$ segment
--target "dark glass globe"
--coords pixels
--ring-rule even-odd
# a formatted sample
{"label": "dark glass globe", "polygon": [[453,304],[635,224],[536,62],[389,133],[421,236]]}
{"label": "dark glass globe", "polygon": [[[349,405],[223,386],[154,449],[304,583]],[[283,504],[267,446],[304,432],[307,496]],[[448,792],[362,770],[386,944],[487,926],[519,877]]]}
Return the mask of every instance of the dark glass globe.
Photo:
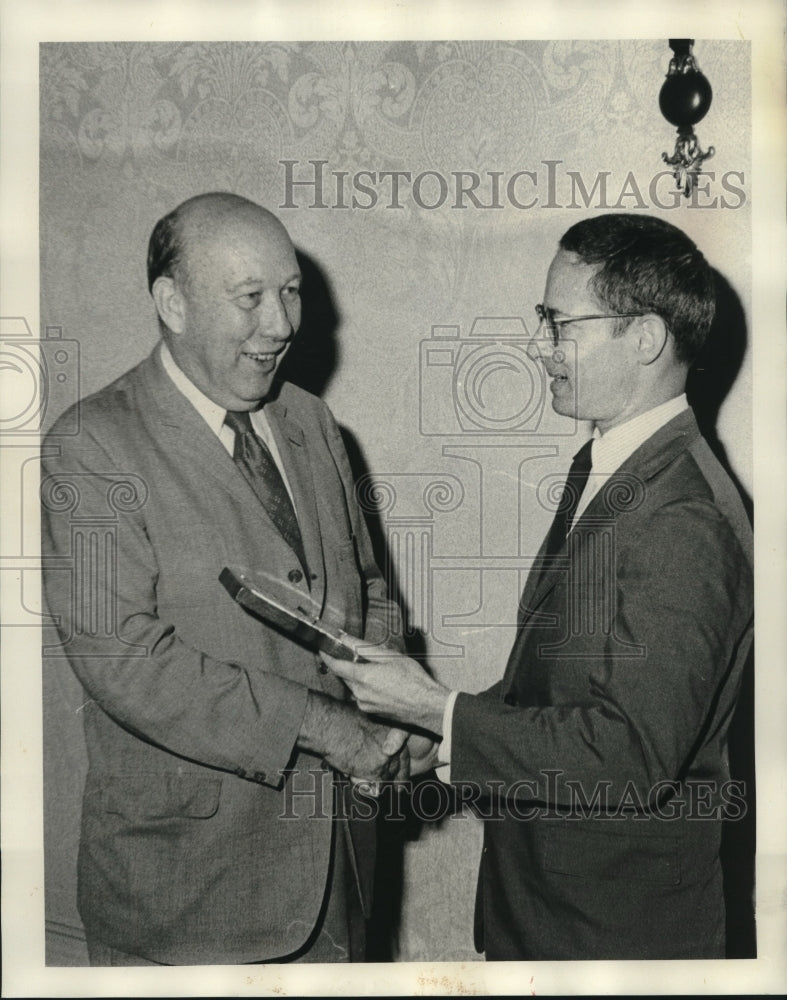
{"label": "dark glass globe", "polygon": [[678,127],[695,125],[706,115],[712,100],[712,88],[706,77],[699,70],[690,70],[686,72],[678,72],[668,75],[659,93],[659,103],[662,114],[670,123]]}

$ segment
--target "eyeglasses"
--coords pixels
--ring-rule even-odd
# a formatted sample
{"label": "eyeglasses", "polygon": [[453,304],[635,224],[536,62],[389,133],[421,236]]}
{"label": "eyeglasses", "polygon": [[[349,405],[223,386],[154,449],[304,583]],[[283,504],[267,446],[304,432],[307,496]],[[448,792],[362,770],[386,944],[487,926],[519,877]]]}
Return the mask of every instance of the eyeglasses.
{"label": "eyeglasses", "polygon": [[631,318],[642,315],[641,313],[619,314],[593,314],[555,319],[554,310],[545,307],[541,304],[536,304],[535,310],[539,319],[539,328],[543,323],[551,337],[554,348],[558,346],[561,336],[561,328],[565,325],[581,321],[614,318]]}

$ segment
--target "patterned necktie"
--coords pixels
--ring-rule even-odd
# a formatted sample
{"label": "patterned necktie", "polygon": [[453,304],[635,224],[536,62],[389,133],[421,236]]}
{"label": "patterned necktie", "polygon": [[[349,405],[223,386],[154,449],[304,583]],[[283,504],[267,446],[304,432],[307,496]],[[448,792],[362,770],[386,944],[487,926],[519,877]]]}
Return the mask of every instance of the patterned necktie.
{"label": "patterned necktie", "polygon": [[[564,545],[591,469],[591,451],[593,441],[592,437],[576,454],[571,464],[561,498],[548,534],[545,556],[547,560],[557,555]],[[548,568],[546,564],[542,570],[542,575]]]}
{"label": "patterned necktie", "polygon": [[245,411],[227,411],[224,422],[235,434],[233,459],[263,505],[286,542],[295,551],[308,579],[309,575],[301,533],[292,502],[281,474],[266,445],[255,433],[251,425],[249,413]]}

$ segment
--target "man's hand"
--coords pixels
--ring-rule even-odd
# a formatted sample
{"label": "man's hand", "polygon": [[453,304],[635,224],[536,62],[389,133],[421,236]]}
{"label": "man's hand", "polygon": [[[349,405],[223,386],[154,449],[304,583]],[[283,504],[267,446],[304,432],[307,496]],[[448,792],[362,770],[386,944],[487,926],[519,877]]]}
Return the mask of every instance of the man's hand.
{"label": "man's hand", "polygon": [[405,744],[409,734],[405,731],[375,722],[351,705],[311,690],[308,698],[306,710],[299,734],[298,745],[303,749],[320,755],[336,770],[360,781],[374,783],[388,780],[405,781],[409,776],[409,752]]}
{"label": "man's hand", "polygon": [[370,662],[355,663],[347,660],[339,660],[322,652],[321,657],[337,675],[343,679],[352,692],[362,711],[442,735],[443,714],[450,691],[430,677],[420,664],[383,646],[368,646],[358,639],[357,652]]}
{"label": "man's hand", "polygon": [[437,752],[439,743],[426,736],[414,732],[409,737],[405,748],[409,751],[410,775],[415,776],[422,774],[436,766],[438,762]]}
{"label": "man's hand", "polygon": [[380,781],[405,781],[410,777],[409,754],[406,745],[408,733],[403,730],[389,727],[372,721],[356,710],[350,725],[339,742],[324,753],[325,761],[339,771],[353,778],[374,783]]}

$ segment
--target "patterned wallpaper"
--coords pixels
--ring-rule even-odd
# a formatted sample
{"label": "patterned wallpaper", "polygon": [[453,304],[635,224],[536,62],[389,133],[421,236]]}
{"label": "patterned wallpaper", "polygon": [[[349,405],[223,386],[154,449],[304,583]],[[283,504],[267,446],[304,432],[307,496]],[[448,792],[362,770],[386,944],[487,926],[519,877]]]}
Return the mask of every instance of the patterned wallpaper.
{"label": "patterned wallpaper", "polygon": [[[718,150],[693,205],[678,200],[660,157],[674,146],[674,131],[659,114],[657,98],[670,56],[666,41],[454,41],[45,44],[40,52],[40,216],[42,324],[79,343],[79,374],[53,392],[46,423],[76,394],[93,391],[145,356],[157,338],[144,278],[144,250],[154,221],[186,197],[206,190],[233,189],[278,212],[305,258],[305,326],[290,359],[291,377],[324,396],[345,428],[381,555],[408,613],[411,647],[426,654],[441,680],[467,690],[480,690],[502,674],[527,555],[535,551],[551,515],[540,500],[544,478],[564,471],[583,429],[553,416],[521,350],[557,239],[566,227],[590,212],[614,209],[661,213],[695,237],[728,286],[722,355],[729,375],[715,425],[743,486],[751,485],[749,323],[751,291],[750,49],[746,43],[697,40],[694,54],[715,89],[712,110],[697,129],[701,144]],[[480,832],[477,820],[465,816],[410,828],[387,847],[387,920],[397,958],[473,960],[472,911]],[[75,712],[80,696],[66,669],[47,668],[48,917],[63,928],[77,926],[73,887],[79,780],[85,764]]]}
{"label": "patterned wallpaper", "polygon": [[[248,190],[264,201],[276,192],[277,161],[283,157],[326,157],[335,169],[352,170],[371,165],[410,169],[515,169],[536,157],[580,155],[584,164],[611,154],[610,162],[623,156],[634,166],[667,128],[654,113],[654,100],[670,54],[663,42],[556,42],[428,41],[363,43],[104,43],[47,45],[42,48],[41,72],[42,144],[47,153],[70,157],[71,167],[122,163],[125,182],[136,179],[138,195],[208,183]],[[699,42],[695,54],[716,88],[746,81],[748,48],[733,42]],[[717,146],[724,148],[721,139],[734,136],[739,154],[746,155],[746,137],[735,128],[729,110],[712,118]],[[745,88],[731,110],[745,113]]]}

